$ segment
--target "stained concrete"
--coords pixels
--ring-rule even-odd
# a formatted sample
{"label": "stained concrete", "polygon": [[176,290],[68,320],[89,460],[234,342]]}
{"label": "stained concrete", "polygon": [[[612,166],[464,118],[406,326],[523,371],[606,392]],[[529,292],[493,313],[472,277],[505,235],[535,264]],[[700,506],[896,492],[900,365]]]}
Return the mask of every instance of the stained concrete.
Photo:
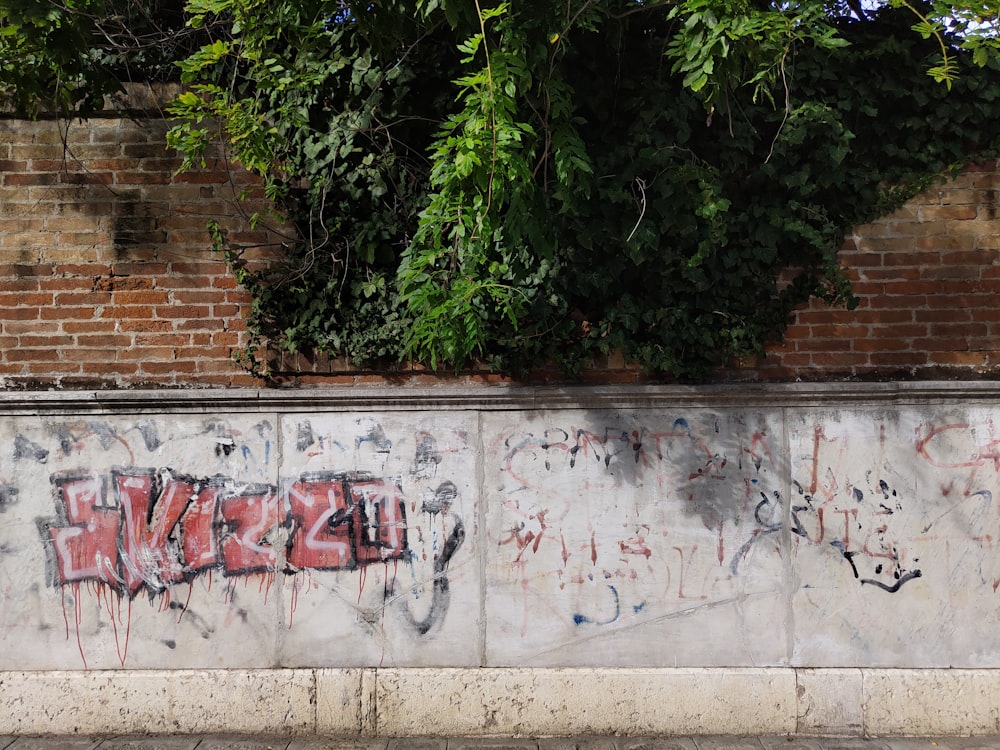
{"label": "stained concrete", "polygon": [[1000,665],[997,612],[1000,475],[1000,387],[990,384],[923,383],[709,388],[385,390],[0,394],[0,704],[7,708],[0,732],[274,731],[360,736],[774,733],[923,735],[1000,732],[994,672]]}

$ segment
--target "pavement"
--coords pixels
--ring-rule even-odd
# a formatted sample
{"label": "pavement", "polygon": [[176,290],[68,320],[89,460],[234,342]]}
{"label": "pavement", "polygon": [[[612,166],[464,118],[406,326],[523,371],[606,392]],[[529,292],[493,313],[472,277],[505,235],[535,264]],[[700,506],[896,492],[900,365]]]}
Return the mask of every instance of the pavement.
{"label": "pavement", "polygon": [[912,738],[825,738],[786,736],[758,736],[608,737],[517,739],[493,738],[424,738],[370,739],[299,736],[276,737],[211,735],[103,736],[73,736],[0,736],[0,750],[660,750],[1000,750],[1000,736]]}

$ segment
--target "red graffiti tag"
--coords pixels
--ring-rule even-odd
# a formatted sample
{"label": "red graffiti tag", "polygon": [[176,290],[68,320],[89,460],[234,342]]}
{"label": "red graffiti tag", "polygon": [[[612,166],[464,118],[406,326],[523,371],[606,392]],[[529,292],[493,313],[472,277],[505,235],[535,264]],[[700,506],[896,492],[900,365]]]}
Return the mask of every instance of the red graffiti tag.
{"label": "red graffiti tag", "polygon": [[292,573],[307,569],[352,569],[372,563],[402,558],[407,549],[405,505],[398,482],[362,474],[326,473],[307,475],[286,484],[282,492],[269,485],[240,486],[225,477],[199,479],[151,469],[115,468],[107,478],[61,473],[51,477],[56,490],[57,521],[42,524],[43,539],[51,543],[54,584],[61,585],[94,580],[132,599],[142,590],[155,595],[206,570],[219,569],[228,577],[279,570]]}

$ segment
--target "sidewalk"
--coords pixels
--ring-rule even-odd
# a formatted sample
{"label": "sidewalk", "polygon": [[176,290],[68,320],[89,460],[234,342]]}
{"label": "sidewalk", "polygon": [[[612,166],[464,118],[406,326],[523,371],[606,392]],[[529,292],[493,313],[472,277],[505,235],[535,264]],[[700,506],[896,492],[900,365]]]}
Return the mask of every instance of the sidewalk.
{"label": "sidewalk", "polygon": [[805,738],[778,736],[742,737],[734,736],[702,736],[647,738],[606,737],[525,739],[467,738],[349,739],[314,737],[258,737],[211,735],[163,735],[159,736],[106,736],[0,737],[0,750],[478,750],[981,750],[1000,750],[1000,736],[913,738]]}

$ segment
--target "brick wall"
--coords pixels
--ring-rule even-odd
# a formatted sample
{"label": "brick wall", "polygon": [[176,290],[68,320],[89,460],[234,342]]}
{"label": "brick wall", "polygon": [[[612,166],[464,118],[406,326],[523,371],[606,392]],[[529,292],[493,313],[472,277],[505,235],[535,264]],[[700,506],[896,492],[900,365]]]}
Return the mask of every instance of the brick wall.
{"label": "brick wall", "polygon": [[[253,182],[217,157],[203,170],[176,175],[178,163],[166,149],[162,120],[116,116],[81,122],[0,120],[0,387],[152,387],[255,385],[255,380],[232,364],[232,354],[247,340],[242,320],[248,300],[224,265],[211,251],[205,223],[217,219],[242,242],[260,242],[264,256],[273,237],[250,232],[232,197]],[[1000,171],[992,164],[965,171],[956,181],[934,187],[889,217],[856,229],[841,254],[861,301],[856,311],[838,310],[814,303],[799,311],[784,343],[771,348],[767,357],[720,373],[720,379],[778,380],[840,378],[982,378],[1000,376],[1000,219],[996,216]],[[383,375],[353,372],[345,361],[316,354],[273,355],[270,359],[278,383],[289,385],[340,384],[383,380]],[[584,374],[589,382],[639,382],[644,377],[619,357],[609,357]],[[401,368],[388,376],[395,382],[434,382],[439,378],[419,369]],[[475,372],[464,379],[494,381],[500,377]],[[558,377],[541,371],[539,380]]]}
{"label": "brick wall", "polygon": [[971,378],[1000,376],[1000,219],[997,206],[1000,171],[995,163],[967,169],[953,181],[934,186],[892,214],[873,223],[857,227],[840,254],[860,303],[855,310],[832,309],[816,301],[798,312],[783,344],[772,346],[765,361],[757,364],[761,379],[828,377],[832,375],[874,378]]}
{"label": "brick wall", "polygon": [[251,384],[251,378],[231,365],[231,353],[245,338],[241,312],[248,301],[219,257],[213,257],[205,222],[214,217],[247,240],[252,239],[232,200],[235,192],[251,185],[245,175],[232,174],[216,159],[204,170],[175,175],[179,162],[167,152],[163,120],[117,117],[81,122],[0,120],[0,382],[10,387],[230,386]]}

